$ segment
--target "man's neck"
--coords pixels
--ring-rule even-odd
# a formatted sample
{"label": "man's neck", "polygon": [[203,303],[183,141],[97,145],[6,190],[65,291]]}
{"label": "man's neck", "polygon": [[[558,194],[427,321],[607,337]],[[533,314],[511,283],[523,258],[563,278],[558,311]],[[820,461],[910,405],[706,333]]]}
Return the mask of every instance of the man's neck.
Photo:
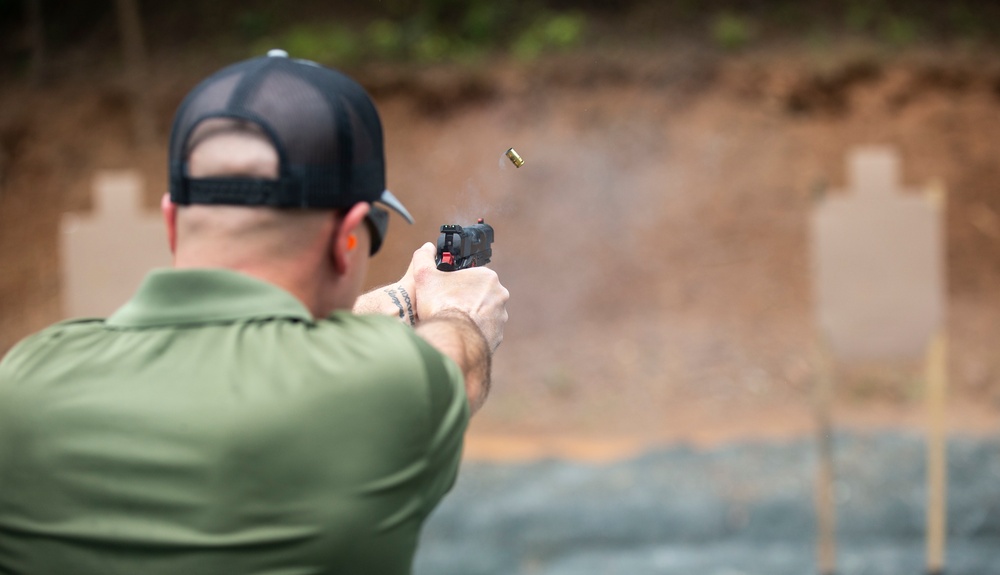
{"label": "man's neck", "polygon": [[336,302],[331,302],[320,273],[312,272],[299,262],[285,262],[279,263],[223,260],[204,258],[177,256],[174,262],[174,268],[179,269],[202,268],[222,268],[246,275],[271,284],[288,292],[302,303],[316,318],[325,317],[336,307]]}

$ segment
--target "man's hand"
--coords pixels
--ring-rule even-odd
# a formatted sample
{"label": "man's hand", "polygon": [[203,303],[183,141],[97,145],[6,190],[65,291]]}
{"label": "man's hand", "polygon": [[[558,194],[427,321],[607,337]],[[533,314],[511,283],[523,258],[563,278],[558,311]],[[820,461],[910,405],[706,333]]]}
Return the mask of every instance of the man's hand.
{"label": "man's hand", "polygon": [[426,243],[415,251],[407,272],[398,282],[371,291],[359,297],[354,307],[354,312],[393,315],[416,327],[416,332],[439,351],[454,360],[462,370],[471,411],[475,413],[484,402],[489,391],[492,354],[503,340],[503,329],[508,317],[505,306],[509,298],[509,291],[501,285],[495,271],[482,266],[449,272],[438,271],[435,264],[436,249],[432,243]]}
{"label": "man's hand", "polygon": [[509,291],[501,285],[497,273],[488,267],[475,267],[449,272],[438,271],[435,264],[436,249],[432,243],[426,243],[415,251],[409,268],[401,282],[412,282],[416,292],[415,300],[418,321],[432,318],[449,310],[457,310],[470,317],[480,329],[488,344],[491,353],[495,351],[503,340],[503,329],[508,319],[506,304],[509,298]]}
{"label": "man's hand", "polygon": [[471,318],[486,338],[491,353],[495,351],[503,340],[503,328],[508,318],[505,306],[510,294],[500,283],[496,272],[486,267],[479,267],[449,272],[443,272],[436,269],[435,261],[436,249],[431,243],[426,243],[414,252],[409,268],[398,282],[375,289],[360,296],[353,307],[353,312],[360,314],[378,314],[394,316],[411,325],[432,318],[446,310],[458,310]]}

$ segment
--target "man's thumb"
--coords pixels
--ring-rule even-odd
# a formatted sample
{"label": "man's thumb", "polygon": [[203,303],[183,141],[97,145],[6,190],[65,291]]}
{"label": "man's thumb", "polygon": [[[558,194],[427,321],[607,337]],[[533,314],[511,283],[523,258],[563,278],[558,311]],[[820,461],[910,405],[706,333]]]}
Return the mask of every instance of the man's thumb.
{"label": "man's thumb", "polygon": [[418,248],[414,253],[412,264],[414,268],[436,268],[436,264],[435,260],[436,254],[436,246],[428,241]]}

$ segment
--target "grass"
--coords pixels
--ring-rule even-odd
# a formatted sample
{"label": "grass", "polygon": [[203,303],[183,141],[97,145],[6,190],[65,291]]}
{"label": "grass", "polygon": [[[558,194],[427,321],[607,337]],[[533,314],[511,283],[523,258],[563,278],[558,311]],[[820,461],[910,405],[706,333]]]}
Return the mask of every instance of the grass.
{"label": "grass", "polygon": [[522,25],[515,26],[515,21],[499,14],[497,3],[472,2],[465,11],[452,20],[440,21],[422,12],[403,19],[374,18],[362,26],[323,22],[296,25],[277,31],[267,31],[259,12],[246,12],[236,20],[240,36],[255,36],[249,52],[257,55],[273,47],[283,47],[293,56],[339,66],[349,66],[364,60],[397,61],[419,63],[460,62],[477,62],[490,52],[507,53],[522,61],[532,61],[548,53],[573,49],[584,41],[588,28],[588,18],[581,12],[543,11],[536,14]]}

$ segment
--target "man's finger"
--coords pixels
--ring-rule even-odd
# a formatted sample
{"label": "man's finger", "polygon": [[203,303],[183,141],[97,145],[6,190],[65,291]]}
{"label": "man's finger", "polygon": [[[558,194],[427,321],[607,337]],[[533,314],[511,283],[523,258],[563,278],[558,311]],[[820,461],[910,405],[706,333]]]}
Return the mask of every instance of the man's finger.
{"label": "man's finger", "polygon": [[414,253],[413,262],[416,266],[421,268],[430,267],[436,267],[436,247],[432,244],[428,242],[420,246]]}

